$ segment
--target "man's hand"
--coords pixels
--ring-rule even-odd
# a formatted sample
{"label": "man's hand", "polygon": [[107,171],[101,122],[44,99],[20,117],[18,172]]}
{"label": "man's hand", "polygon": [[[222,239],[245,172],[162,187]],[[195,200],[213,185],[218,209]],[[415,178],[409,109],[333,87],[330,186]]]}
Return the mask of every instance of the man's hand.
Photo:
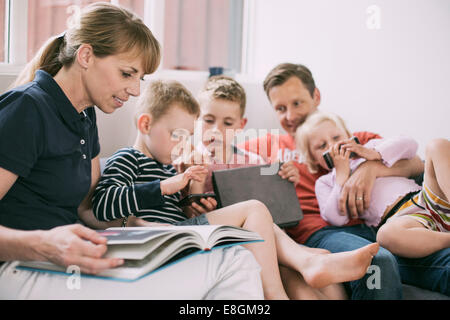
{"label": "man's hand", "polygon": [[380,163],[369,161],[360,165],[355,172],[351,175],[342,188],[339,204],[339,211],[345,215],[348,215],[350,219],[356,219],[366,210],[367,210],[370,204],[372,188],[376,178],[376,167]]}
{"label": "man's hand", "polygon": [[295,161],[291,161],[284,163],[281,167],[279,172],[277,173],[284,179],[286,179],[291,182],[295,185],[300,181],[300,176],[299,171],[294,162]]}

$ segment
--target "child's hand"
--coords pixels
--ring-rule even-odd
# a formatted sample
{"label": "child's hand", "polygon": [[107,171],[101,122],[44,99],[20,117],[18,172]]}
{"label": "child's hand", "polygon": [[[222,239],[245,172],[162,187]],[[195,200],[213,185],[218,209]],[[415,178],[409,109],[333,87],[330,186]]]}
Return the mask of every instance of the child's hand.
{"label": "child's hand", "polygon": [[347,150],[354,153],[360,157],[365,159],[368,160],[381,160],[381,156],[379,152],[374,149],[368,148],[362,145],[351,142],[352,143],[348,143],[342,144],[341,149]]}
{"label": "child's hand", "polygon": [[183,208],[185,215],[189,218],[195,217],[208,212],[215,210],[217,207],[217,201],[213,198],[208,197],[210,198],[203,199],[205,198],[200,199],[201,205],[198,204],[194,202],[191,206]]}
{"label": "child's hand", "polygon": [[189,191],[188,189],[189,194],[200,194],[204,192],[205,186],[206,181],[208,176],[208,171],[207,169],[205,174],[202,173],[198,175],[199,180],[191,180],[189,184]]}
{"label": "child's hand", "polygon": [[298,169],[295,165],[294,161],[290,161],[288,162],[287,162],[282,165],[278,174],[284,179],[287,179],[295,185],[299,182],[300,178],[299,170]]}
{"label": "child's hand", "polygon": [[336,172],[336,182],[342,187],[350,176],[350,167],[349,160],[351,151],[346,150],[342,147],[340,147],[341,143],[337,143],[330,149],[329,153],[333,160],[335,166]]}
{"label": "child's hand", "polygon": [[197,165],[208,165],[212,163],[212,160],[210,156],[206,153],[201,153],[194,148],[193,147],[193,151],[187,155],[183,155],[173,161],[172,165],[176,168],[177,172],[181,173],[185,171],[186,171],[187,168]]}
{"label": "child's hand", "polygon": [[185,172],[177,175],[166,180],[162,181],[160,186],[162,195],[169,195],[174,194],[179,191],[186,187],[191,180],[196,181],[202,182],[205,178],[208,173],[208,171],[205,167],[201,166],[193,166],[185,170]]}

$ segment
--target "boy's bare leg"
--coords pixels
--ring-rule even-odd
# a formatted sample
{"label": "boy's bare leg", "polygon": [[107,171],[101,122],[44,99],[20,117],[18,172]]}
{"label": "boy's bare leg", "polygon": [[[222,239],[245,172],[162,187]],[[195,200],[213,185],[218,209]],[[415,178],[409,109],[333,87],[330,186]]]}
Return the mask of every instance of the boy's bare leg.
{"label": "boy's bare leg", "polygon": [[278,227],[274,224],[273,226],[276,240],[278,259],[279,264],[288,267],[301,273],[307,284],[315,288],[323,288],[331,284],[351,281],[359,279],[365,275],[373,257],[379,251],[379,246],[376,242],[356,250],[331,254],[317,253],[299,245]]}
{"label": "boy's bare leg", "polygon": [[[377,241],[384,247],[393,253],[408,258],[419,258],[427,256],[442,249],[450,247],[450,233],[440,232],[427,229],[422,223],[408,216],[404,216],[391,219],[379,229],[377,236]],[[425,166],[424,183],[435,195],[448,202],[450,198],[450,141],[443,139],[436,139],[427,145]]]}
{"label": "boy's bare leg", "polygon": [[208,220],[212,224],[225,224],[237,226],[259,233],[264,239],[264,243],[249,244],[245,247],[251,250],[262,267],[262,279],[264,288],[269,297],[276,297],[280,299],[279,294],[284,292],[279,274],[278,263],[301,273],[307,284],[315,288],[323,288],[331,284],[345,282],[359,279],[364,276],[373,257],[377,252],[379,248],[378,244],[372,244],[353,251],[331,254],[326,254],[326,251],[315,250],[299,245],[273,223],[269,210],[260,202],[256,201],[248,201],[207,213]]}
{"label": "boy's bare leg", "polygon": [[450,202],[450,141],[445,139],[436,139],[427,145],[426,153],[425,170],[424,183],[432,192],[445,201]]}
{"label": "boy's bare leg", "polygon": [[283,284],[288,295],[290,299],[295,300],[343,300],[347,299],[346,292],[341,284],[333,284],[321,289],[313,288],[307,284],[302,275],[292,269],[280,266],[280,271]]}
{"label": "boy's bare leg", "polygon": [[210,224],[219,224],[236,226],[256,232],[264,239],[265,242],[248,244],[244,246],[251,251],[262,268],[261,275],[264,293],[266,299],[289,299],[284,289],[279,271],[275,240],[273,232],[273,220],[267,208],[260,202],[252,200],[240,203],[207,213],[206,215]]}
{"label": "boy's bare leg", "polygon": [[382,246],[394,254],[408,258],[418,258],[425,257],[437,251],[450,247],[450,233],[441,232],[429,230],[420,222],[408,216],[403,216],[391,219],[379,229],[377,236],[377,240],[380,244]]}

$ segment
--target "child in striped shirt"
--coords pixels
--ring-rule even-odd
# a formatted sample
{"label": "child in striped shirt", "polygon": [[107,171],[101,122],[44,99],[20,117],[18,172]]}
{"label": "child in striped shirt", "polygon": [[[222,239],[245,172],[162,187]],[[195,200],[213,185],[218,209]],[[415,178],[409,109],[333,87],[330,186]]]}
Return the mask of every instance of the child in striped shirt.
{"label": "child in striped shirt", "polygon": [[[427,151],[425,166],[425,180],[422,188],[410,179],[399,177],[385,177],[377,178],[373,186],[368,207],[359,218],[363,219],[367,225],[380,228],[377,235],[377,241],[384,247],[393,253],[403,257],[414,258],[425,257],[439,250],[450,247],[450,142],[443,139],[433,141]],[[297,130],[296,137],[297,147],[304,157],[310,171],[315,172],[321,167],[331,172],[316,180],[315,190],[322,218],[333,225],[341,226],[347,224],[350,218],[339,210],[339,201],[341,189],[353,171],[366,160],[381,160],[389,168],[401,159],[411,159],[415,157],[418,145],[413,139],[403,136],[386,139],[373,139],[364,145],[360,145],[351,140],[349,131],[340,117],[326,112],[318,111],[308,117],[304,124]],[[329,169],[322,155],[328,150],[335,166],[332,170]],[[357,204],[362,205],[364,198],[360,195],[355,195]],[[354,159],[349,157],[352,152],[359,157]]]}
{"label": "child in striped shirt", "polygon": [[275,229],[270,213],[262,203],[255,201],[247,201],[192,217],[188,217],[179,206],[180,191],[189,186],[192,182],[203,183],[208,171],[204,166],[196,165],[192,166],[179,175],[171,164],[190,143],[190,138],[194,130],[194,123],[200,112],[198,104],[189,92],[180,83],[173,81],[155,81],[150,84],[142,94],[138,102],[138,114],[136,119],[138,134],[134,147],[119,150],[108,160],[103,174],[93,196],[94,213],[99,220],[110,220],[132,216],[136,216],[150,222],[168,223],[178,225],[207,224],[217,224],[237,226],[256,232],[263,238],[265,242],[246,245],[260,264],[264,294],[267,299],[288,299],[280,277],[279,263],[300,273],[309,284],[321,288],[336,283],[358,279],[364,276],[373,256],[378,252],[379,244],[372,244],[357,250],[333,254],[316,253],[305,250],[299,246],[284,233]]}

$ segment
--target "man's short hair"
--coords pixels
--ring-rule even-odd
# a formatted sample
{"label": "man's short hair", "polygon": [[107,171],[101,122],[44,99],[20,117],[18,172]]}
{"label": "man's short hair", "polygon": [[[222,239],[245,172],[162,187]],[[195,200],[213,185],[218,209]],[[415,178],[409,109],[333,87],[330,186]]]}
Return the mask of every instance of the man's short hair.
{"label": "man's short hair", "polygon": [[220,99],[224,100],[238,103],[240,107],[241,117],[243,117],[245,113],[246,103],[246,94],[244,88],[235,80],[230,77],[219,75],[217,76],[213,76],[209,78],[199,95],[199,99],[207,98],[208,99]]}
{"label": "man's short hair", "polygon": [[277,66],[269,72],[264,81],[264,89],[270,100],[269,91],[274,87],[282,85],[288,80],[292,77],[296,77],[301,80],[303,84],[307,89],[313,98],[314,91],[316,88],[315,82],[311,72],[306,66],[300,64],[286,63],[282,63]]}

